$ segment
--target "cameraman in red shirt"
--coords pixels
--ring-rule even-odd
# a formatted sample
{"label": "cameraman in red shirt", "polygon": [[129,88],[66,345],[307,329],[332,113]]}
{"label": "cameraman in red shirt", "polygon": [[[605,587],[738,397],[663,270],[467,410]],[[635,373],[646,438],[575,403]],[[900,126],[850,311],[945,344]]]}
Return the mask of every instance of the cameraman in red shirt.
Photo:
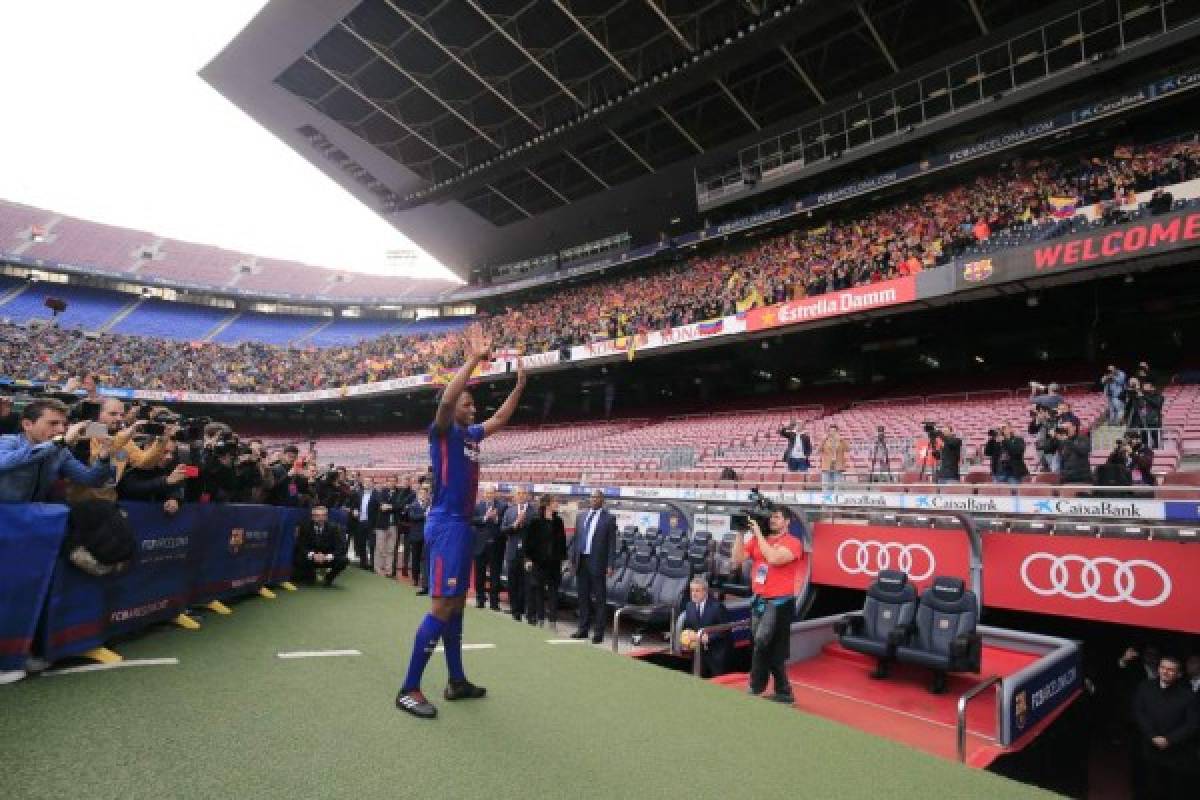
{"label": "cameraman in red shirt", "polygon": [[786,662],[790,655],[790,630],[796,606],[796,594],[804,554],[801,540],[791,534],[789,530],[795,515],[786,507],[773,508],[768,519],[768,530],[765,535],[755,517],[750,517],[747,533],[735,540],[732,555],[735,565],[748,558],[753,560],[749,583],[754,594],[752,610],[752,631],[754,640],[748,693],[758,696],[765,691],[769,675],[774,677],[774,693],[769,698],[777,702],[792,704],[794,699],[786,671]]}

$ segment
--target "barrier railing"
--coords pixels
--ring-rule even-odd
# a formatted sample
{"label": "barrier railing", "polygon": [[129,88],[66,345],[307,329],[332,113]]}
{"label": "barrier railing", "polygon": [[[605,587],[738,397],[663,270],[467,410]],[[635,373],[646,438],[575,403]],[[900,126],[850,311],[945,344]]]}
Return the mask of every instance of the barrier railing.
{"label": "barrier railing", "polygon": [[48,504],[0,504],[0,670],[20,670],[30,654],[35,652],[51,661],[77,655],[118,661],[120,657],[104,649],[105,642],[156,623],[174,621],[183,628],[198,628],[200,624],[186,615],[189,608],[206,607],[218,613],[231,613],[223,601],[256,594],[273,599],[269,586],[289,586],[296,527],[307,515],[306,509],[245,505],[192,504],[169,516],[155,503],[121,503],[137,542],[134,556],[122,570],[98,577],[79,570],[61,552],[67,533],[68,507]]}

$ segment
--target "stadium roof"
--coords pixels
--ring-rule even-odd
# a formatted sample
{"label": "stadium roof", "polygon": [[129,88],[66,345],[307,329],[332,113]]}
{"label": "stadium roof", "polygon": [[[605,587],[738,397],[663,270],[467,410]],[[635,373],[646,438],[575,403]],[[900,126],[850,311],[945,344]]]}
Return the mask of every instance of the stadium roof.
{"label": "stadium roof", "polygon": [[465,276],[470,266],[528,257],[618,232],[663,230],[671,217],[696,212],[691,171],[699,159],[766,135],[791,119],[993,30],[1035,10],[1016,0],[826,0],[820,3],[779,0],[365,0],[333,0],[319,4],[275,0],[201,73],[213,86],[381,213],[447,266]]}

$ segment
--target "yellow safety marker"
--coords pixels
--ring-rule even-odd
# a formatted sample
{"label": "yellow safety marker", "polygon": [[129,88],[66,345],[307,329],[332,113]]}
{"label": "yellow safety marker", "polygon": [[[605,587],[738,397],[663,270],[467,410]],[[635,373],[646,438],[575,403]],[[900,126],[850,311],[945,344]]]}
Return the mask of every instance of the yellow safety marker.
{"label": "yellow safety marker", "polygon": [[104,664],[114,664],[124,661],[123,656],[105,647],[97,647],[83,653],[81,657]]}
{"label": "yellow safety marker", "polygon": [[207,604],[205,607],[209,610],[220,615],[230,615],[233,613],[231,609],[220,601],[214,600]]}
{"label": "yellow safety marker", "polygon": [[264,586],[259,588],[258,595],[266,599],[276,599],[276,594],[268,588]]}
{"label": "yellow safety marker", "polygon": [[186,614],[181,613],[175,617],[173,621],[175,625],[186,630],[198,630],[201,626],[199,622]]}
{"label": "yellow safety marker", "polygon": [[290,592],[298,591],[298,589],[291,581],[285,581],[280,583],[280,588]]}

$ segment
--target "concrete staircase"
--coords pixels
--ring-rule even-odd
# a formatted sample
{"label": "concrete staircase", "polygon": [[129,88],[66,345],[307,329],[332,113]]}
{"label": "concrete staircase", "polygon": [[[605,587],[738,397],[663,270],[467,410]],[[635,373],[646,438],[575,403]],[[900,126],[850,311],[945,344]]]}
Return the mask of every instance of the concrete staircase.
{"label": "concrete staircase", "polygon": [[200,341],[207,342],[212,341],[214,337],[218,335],[241,316],[241,312],[234,312],[228,317],[216,325],[215,327],[202,337]]}
{"label": "concrete staircase", "polygon": [[145,298],[138,297],[115,314],[98,328],[96,332],[107,332],[114,326],[128,316],[144,302]]}

